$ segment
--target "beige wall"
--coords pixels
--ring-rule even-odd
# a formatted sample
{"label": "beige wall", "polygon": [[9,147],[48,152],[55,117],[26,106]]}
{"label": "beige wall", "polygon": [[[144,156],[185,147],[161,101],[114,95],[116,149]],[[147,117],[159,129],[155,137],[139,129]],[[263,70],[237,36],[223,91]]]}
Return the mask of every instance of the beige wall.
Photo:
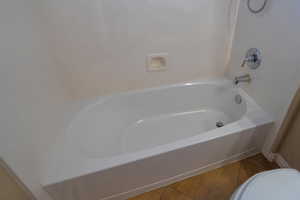
{"label": "beige wall", "polygon": [[[73,96],[78,99],[87,98],[132,89],[137,89],[203,78],[224,76],[226,54],[229,37],[229,21],[230,17],[228,11],[230,4],[235,5],[236,0],[184,0],[150,0],[91,0],[87,1],[75,0],[52,0],[50,1],[41,1],[42,12],[47,22],[51,48],[56,56],[56,60],[65,76],[65,82],[72,92]],[[150,54],[164,52],[169,53],[168,70],[164,72],[146,72],[146,56]]]}
{"label": "beige wall", "polygon": [[[267,139],[264,151],[271,159],[270,148],[277,134],[277,131],[292,99],[300,83],[300,72],[299,61],[300,41],[299,39],[300,31],[299,21],[300,17],[300,1],[294,0],[269,0],[267,7],[263,12],[257,15],[251,14],[246,7],[246,0],[241,0],[238,19],[233,47],[232,57],[228,74],[230,78],[241,74],[250,73],[253,79],[251,85],[241,85],[256,101],[259,104],[268,112],[272,115],[276,123],[274,128]],[[247,50],[253,46],[262,50],[263,62],[260,68],[254,71],[244,68],[242,69],[240,66]],[[263,1],[257,0],[258,3]]]}
{"label": "beige wall", "polygon": [[284,119],[283,123],[280,129],[276,142],[273,146],[273,151],[280,154],[283,158],[291,167],[296,168],[300,170],[300,147],[299,149],[300,143],[300,88],[299,88],[290,106],[287,114]]}
{"label": "beige wall", "polygon": [[288,130],[287,135],[282,142],[282,143],[279,150],[279,154],[287,161],[290,166],[299,170],[300,170],[300,111],[298,111],[294,120],[293,121],[293,122]]}

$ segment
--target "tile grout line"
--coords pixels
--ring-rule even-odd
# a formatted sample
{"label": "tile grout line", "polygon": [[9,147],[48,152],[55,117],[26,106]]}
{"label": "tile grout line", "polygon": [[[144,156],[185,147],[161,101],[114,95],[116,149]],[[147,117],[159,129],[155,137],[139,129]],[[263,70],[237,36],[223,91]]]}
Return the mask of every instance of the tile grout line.
{"label": "tile grout line", "polygon": [[238,162],[240,162],[237,176],[236,181],[236,186],[239,187],[239,183],[241,170],[242,165],[241,161]]}
{"label": "tile grout line", "polygon": [[162,200],[162,196],[165,192],[166,189],[164,188],[162,193],[160,195],[159,200]]}

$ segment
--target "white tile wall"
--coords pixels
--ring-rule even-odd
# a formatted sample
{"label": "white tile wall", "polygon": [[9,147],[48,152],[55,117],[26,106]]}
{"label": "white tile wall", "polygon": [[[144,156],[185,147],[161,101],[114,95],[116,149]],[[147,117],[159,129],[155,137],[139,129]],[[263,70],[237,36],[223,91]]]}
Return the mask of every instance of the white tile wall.
{"label": "white tile wall", "polygon": [[[202,78],[223,76],[225,69],[226,49],[228,42],[229,2],[234,0],[152,0],[92,0],[88,1],[76,0],[54,0],[50,1],[43,1],[44,14],[49,26],[48,32],[51,39],[52,48],[57,57],[57,62],[65,73],[65,79],[75,98],[85,98],[132,89],[137,89]],[[151,73],[146,71],[146,55],[160,52],[169,53],[168,71]]]}

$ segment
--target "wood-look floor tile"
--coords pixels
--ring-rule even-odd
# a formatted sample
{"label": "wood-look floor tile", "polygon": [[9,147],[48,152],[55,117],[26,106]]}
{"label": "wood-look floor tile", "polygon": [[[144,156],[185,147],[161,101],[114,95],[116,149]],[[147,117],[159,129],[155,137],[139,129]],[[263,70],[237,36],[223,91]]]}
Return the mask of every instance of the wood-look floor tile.
{"label": "wood-look floor tile", "polygon": [[192,199],[186,196],[182,193],[170,187],[168,188],[161,194],[161,198],[159,199],[164,200],[192,200]]}
{"label": "wood-look floor tile", "polygon": [[262,155],[260,154],[240,161],[241,165],[239,176],[239,184],[241,184],[254,175],[261,172],[274,169],[279,168],[276,164],[272,163],[271,163]]}
{"label": "wood-look floor tile", "polygon": [[218,200],[227,199],[232,193],[236,189],[238,182],[238,176],[239,172],[240,164],[241,163],[237,162],[209,172],[199,175],[171,185],[171,187],[196,200]]}
{"label": "wood-look floor tile", "polygon": [[129,199],[127,200],[160,200],[161,198],[162,193],[168,188],[164,187],[162,188],[161,188],[145,193]]}

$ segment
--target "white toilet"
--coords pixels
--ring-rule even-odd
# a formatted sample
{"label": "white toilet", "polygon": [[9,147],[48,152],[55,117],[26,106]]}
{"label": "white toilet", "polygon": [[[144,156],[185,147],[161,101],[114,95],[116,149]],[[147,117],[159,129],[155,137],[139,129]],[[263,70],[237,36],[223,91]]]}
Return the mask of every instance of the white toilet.
{"label": "white toilet", "polygon": [[300,200],[300,174],[297,170],[291,169],[279,169],[270,171],[260,173],[252,177],[246,182],[238,188],[232,196],[230,200]]}

